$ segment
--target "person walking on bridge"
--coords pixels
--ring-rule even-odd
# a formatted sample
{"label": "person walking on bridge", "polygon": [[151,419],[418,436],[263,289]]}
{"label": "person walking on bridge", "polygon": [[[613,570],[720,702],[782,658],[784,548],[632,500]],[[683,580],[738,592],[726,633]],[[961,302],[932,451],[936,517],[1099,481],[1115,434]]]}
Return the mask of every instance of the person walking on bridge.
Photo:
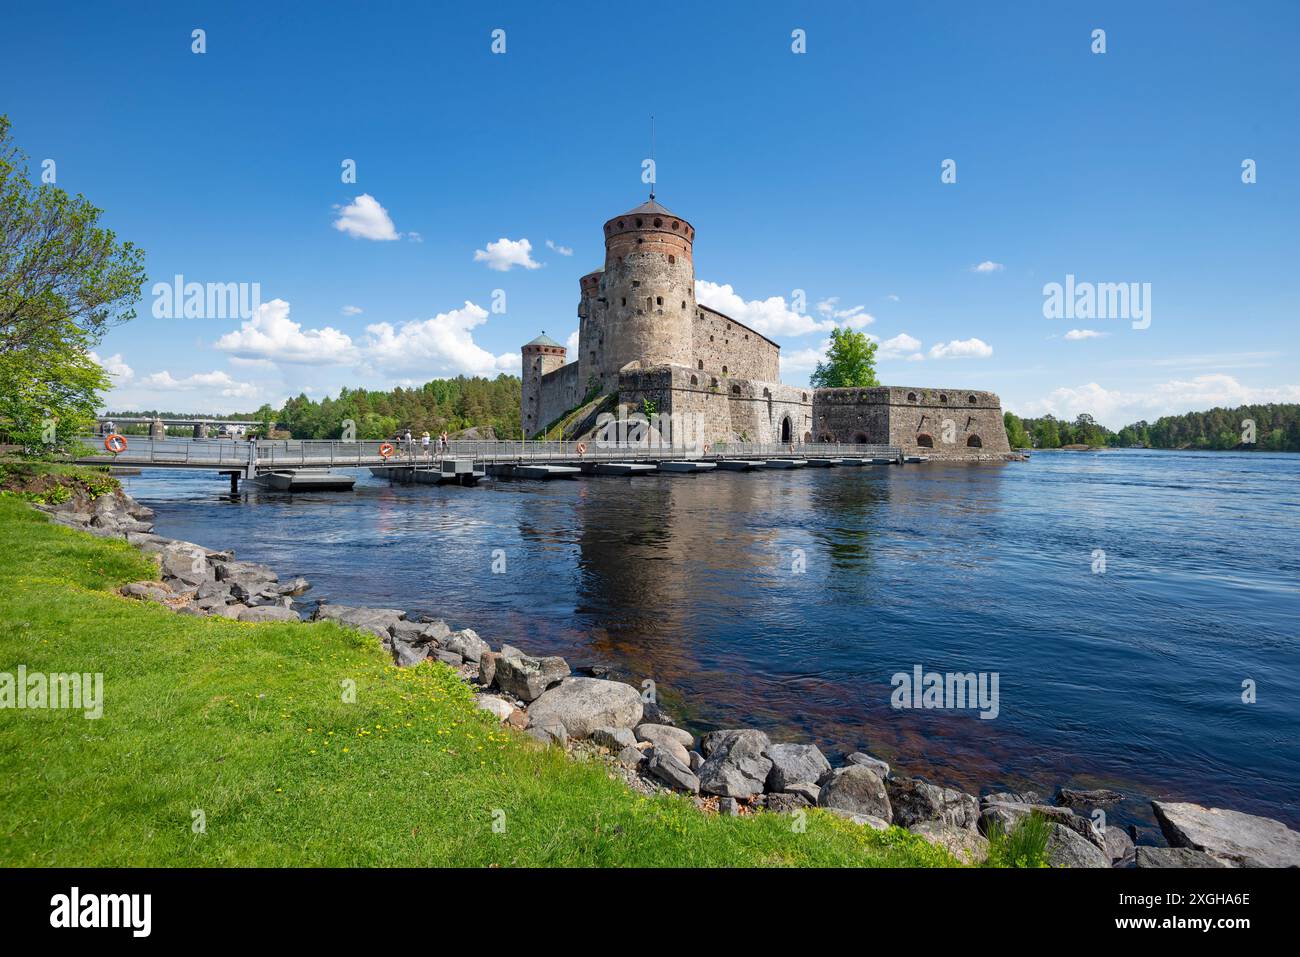
{"label": "person walking on bridge", "polygon": [[431,439],[429,431],[423,431],[421,438],[421,442],[424,456],[427,461],[430,456],[430,445]]}

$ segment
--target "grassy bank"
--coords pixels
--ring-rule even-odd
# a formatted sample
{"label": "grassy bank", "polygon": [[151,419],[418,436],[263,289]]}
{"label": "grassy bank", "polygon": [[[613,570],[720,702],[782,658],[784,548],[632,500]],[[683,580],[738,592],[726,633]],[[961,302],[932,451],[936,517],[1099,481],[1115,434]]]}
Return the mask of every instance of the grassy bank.
{"label": "grassy bank", "polygon": [[[123,543],[101,540],[52,524],[14,495],[0,495],[0,671],[104,673],[103,717],[94,721],[68,710],[0,710],[0,863],[7,865],[681,865],[933,866],[954,863],[947,855],[896,829],[883,835],[818,812],[808,814],[806,832],[795,833],[791,817],[766,814],[736,819],[702,814],[682,797],[645,798],[634,794],[597,763],[578,763],[504,728],[473,706],[470,690],[444,665],[430,662],[402,671],[390,665],[374,638],[331,625],[255,624],[187,617],[118,597],[111,590],[123,582],[153,577],[152,563]],[[343,701],[348,682],[355,682],[355,704]]]}

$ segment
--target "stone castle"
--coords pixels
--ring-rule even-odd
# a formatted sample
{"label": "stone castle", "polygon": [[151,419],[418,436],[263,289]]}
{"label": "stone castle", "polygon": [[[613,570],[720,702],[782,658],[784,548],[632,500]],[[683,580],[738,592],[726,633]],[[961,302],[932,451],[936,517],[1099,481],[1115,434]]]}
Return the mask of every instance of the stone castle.
{"label": "stone castle", "polygon": [[990,392],[893,386],[818,390],[779,382],[779,344],[718,311],[695,302],[694,225],[656,202],[652,193],[649,201],[604,223],[605,266],[580,277],[578,356],[572,362],[565,347],[544,334],[523,346],[521,424],[529,439],[565,424],[565,437],[573,437],[575,424],[591,425],[581,412],[604,402],[605,410],[632,413],[651,407],[659,416],[682,416],[701,424],[703,435],[697,439],[712,446],[741,442],[793,445],[832,442],[899,446],[904,454],[959,459],[1003,459],[1010,455],[998,396]]}

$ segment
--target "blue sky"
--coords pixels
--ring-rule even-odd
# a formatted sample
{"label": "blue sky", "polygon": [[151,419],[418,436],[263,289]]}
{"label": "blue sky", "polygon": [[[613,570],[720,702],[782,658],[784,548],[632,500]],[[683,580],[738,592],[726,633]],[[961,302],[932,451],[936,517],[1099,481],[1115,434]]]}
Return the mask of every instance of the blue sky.
{"label": "blue sky", "polygon": [[[266,3],[8,4],[0,44],[7,79],[0,103],[34,168],[55,159],[58,185],[92,198],[118,233],[144,247],[152,282],[259,283],[264,307],[254,318],[155,318],[149,286],[135,321],[111,332],[97,351],[118,377],[111,405],[215,412],[245,410],[304,391],[318,398],[349,384],[385,388],[447,375],[517,371],[519,346],[542,330],[563,341],[577,328],[578,276],[602,264],[601,222],[644,200],[640,161],[648,154],[648,115],[656,114],[658,199],[695,224],[698,294],[780,342],[785,382],[804,383],[833,323],[853,325],[880,340],[884,383],[992,389],[1018,413],[1091,411],[1107,424],[1242,401],[1300,401],[1297,349],[1300,72],[1293,65],[1300,13],[1297,3],[780,4]],[[1045,318],[1044,284],[1078,282],[1151,284],[1149,328],[1118,318]],[[206,54],[191,52],[193,29],[206,30]],[[492,30],[505,29],[506,53],[491,53]],[[357,183],[341,182],[343,160],[356,160]],[[806,30],[806,54],[792,52],[792,30]],[[1242,183],[1242,160],[1255,160],[1257,183]],[[956,161],[956,183],[940,181],[944,160]],[[1091,52],[1096,28],[1105,29],[1106,53]],[[505,291],[505,314],[490,312],[496,289]]]}

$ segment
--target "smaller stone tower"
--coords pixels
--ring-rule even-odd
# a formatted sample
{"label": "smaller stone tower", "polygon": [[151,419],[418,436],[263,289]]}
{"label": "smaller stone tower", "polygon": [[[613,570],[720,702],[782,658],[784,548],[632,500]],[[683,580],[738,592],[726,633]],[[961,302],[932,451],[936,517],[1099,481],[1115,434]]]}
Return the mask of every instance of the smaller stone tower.
{"label": "smaller stone tower", "polygon": [[566,361],[566,348],[543,333],[522,347],[522,415],[521,426],[524,437],[530,438],[548,423],[541,420],[541,380],[543,376],[563,366]]}

